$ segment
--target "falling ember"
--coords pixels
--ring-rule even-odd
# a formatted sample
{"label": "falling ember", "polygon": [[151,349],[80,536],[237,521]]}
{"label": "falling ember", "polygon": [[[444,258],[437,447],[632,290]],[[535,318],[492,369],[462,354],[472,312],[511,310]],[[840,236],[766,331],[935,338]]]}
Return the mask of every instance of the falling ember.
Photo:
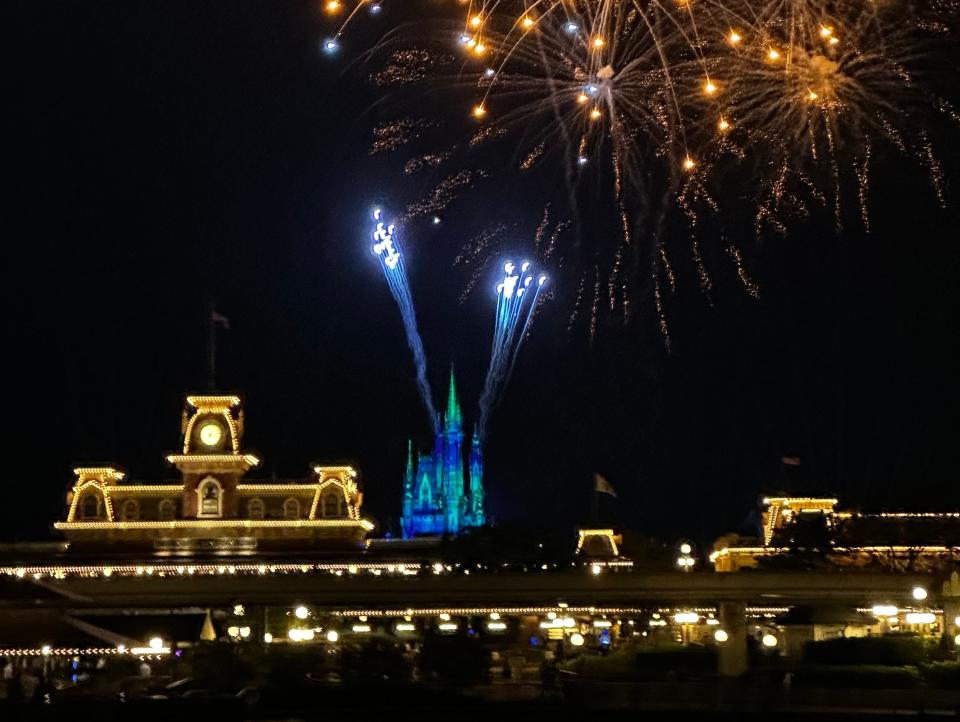
{"label": "falling ember", "polygon": [[728,40],[731,45],[736,45],[742,40],[742,36],[735,30],[731,30],[727,37]]}
{"label": "falling ember", "polygon": [[484,117],[488,113],[483,103],[479,103],[473,107],[472,112],[473,117],[479,119]]}
{"label": "falling ember", "polygon": [[581,104],[586,104],[584,103],[588,102],[589,98],[586,93],[581,92],[577,97],[577,102]]}
{"label": "falling ember", "polygon": [[602,37],[598,36],[593,39],[592,43],[595,48],[601,48],[605,46],[606,42]]}
{"label": "falling ember", "polygon": [[707,80],[704,85],[704,92],[708,95],[712,95],[717,91],[717,87],[711,80]]}
{"label": "falling ember", "polygon": [[826,38],[830,37],[833,33],[832,27],[826,26],[821,26],[819,30],[820,37]]}
{"label": "falling ember", "polygon": [[683,161],[683,166],[684,170],[691,171],[695,168],[696,164],[694,160],[688,155]]}
{"label": "falling ember", "polygon": [[326,11],[331,14],[336,13],[341,9],[341,3],[337,0],[328,0],[325,6]]}
{"label": "falling ember", "polygon": [[590,111],[589,116],[591,120],[597,120],[602,117],[602,112],[599,108],[595,107]]}
{"label": "falling ember", "polygon": [[780,53],[776,49],[771,47],[768,52],[767,55],[768,60],[773,61],[777,61],[780,57]]}
{"label": "falling ember", "polygon": [[475,28],[480,27],[483,21],[482,17],[479,15],[474,15],[470,20],[470,25]]}
{"label": "falling ember", "polygon": [[812,102],[818,100],[819,96],[816,92],[809,88],[807,96],[808,100]]}
{"label": "falling ember", "polygon": [[725,132],[730,129],[730,123],[722,116],[721,116],[718,123],[718,128],[721,132]]}
{"label": "falling ember", "polygon": [[526,29],[530,28],[536,23],[532,18],[528,16],[524,16],[520,24]]}

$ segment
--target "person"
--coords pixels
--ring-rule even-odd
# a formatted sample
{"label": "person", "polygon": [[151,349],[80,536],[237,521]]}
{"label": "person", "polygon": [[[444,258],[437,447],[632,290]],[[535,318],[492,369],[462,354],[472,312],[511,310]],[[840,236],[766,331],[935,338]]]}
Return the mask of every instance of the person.
{"label": "person", "polygon": [[139,673],[141,677],[147,678],[151,677],[152,671],[150,664],[144,659],[139,666]]}

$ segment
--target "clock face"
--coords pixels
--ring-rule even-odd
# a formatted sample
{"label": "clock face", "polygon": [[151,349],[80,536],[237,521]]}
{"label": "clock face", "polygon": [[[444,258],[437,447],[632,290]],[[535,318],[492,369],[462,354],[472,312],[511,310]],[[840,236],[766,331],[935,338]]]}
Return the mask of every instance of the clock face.
{"label": "clock face", "polygon": [[215,423],[207,423],[201,427],[199,436],[202,443],[207,446],[214,446],[218,444],[222,437],[222,430],[220,425]]}

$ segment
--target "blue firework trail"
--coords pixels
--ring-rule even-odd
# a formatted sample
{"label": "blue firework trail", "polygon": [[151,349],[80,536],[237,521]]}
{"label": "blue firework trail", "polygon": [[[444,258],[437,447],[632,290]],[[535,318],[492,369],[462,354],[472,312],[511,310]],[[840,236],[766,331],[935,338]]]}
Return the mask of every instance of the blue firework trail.
{"label": "blue firework trail", "polygon": [[392,295],[399,308],[404,326],[408,343],[415,365],[418,388],[435,434],[439,428],[439,420],[433,404],[427,373],[426,356],[416,322],[416,316],[410,287],[400,248],[395,233],[395,225],[384,223],[381,209],[377,208],[372,212],[375,226],[372,236],[373,240],[372,251],[380,259],[382,269]]}
{"label": "blue firework trail", "polygon": [[530,325],[542,288],[548,279],[545,274],[535,275],[531,261],[524,261],[519,266],[508,260],[503,264],[504,278],[496,285],[497,298],[494,331],[490,362],[480,400],[480,416],[478,432],[481,441],[485,439],[486,429],[490,414],[499,401],[513,371],[520,347]]}

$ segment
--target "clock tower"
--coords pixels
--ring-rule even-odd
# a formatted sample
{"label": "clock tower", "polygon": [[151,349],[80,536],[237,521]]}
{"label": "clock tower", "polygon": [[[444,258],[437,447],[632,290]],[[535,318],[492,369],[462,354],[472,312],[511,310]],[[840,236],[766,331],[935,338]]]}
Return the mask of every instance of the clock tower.
{"label": "clock tower", "polygon": [[187,396],[182,419],[182,453],[169,455],[166,459],[180,471],[183,479],[182,506],[183,518],[212,519],[233,518],[238,515],[237,488],[247,471],[259,464],[257,457],[241,450],[244,420],[239,397],[230,395]]}

